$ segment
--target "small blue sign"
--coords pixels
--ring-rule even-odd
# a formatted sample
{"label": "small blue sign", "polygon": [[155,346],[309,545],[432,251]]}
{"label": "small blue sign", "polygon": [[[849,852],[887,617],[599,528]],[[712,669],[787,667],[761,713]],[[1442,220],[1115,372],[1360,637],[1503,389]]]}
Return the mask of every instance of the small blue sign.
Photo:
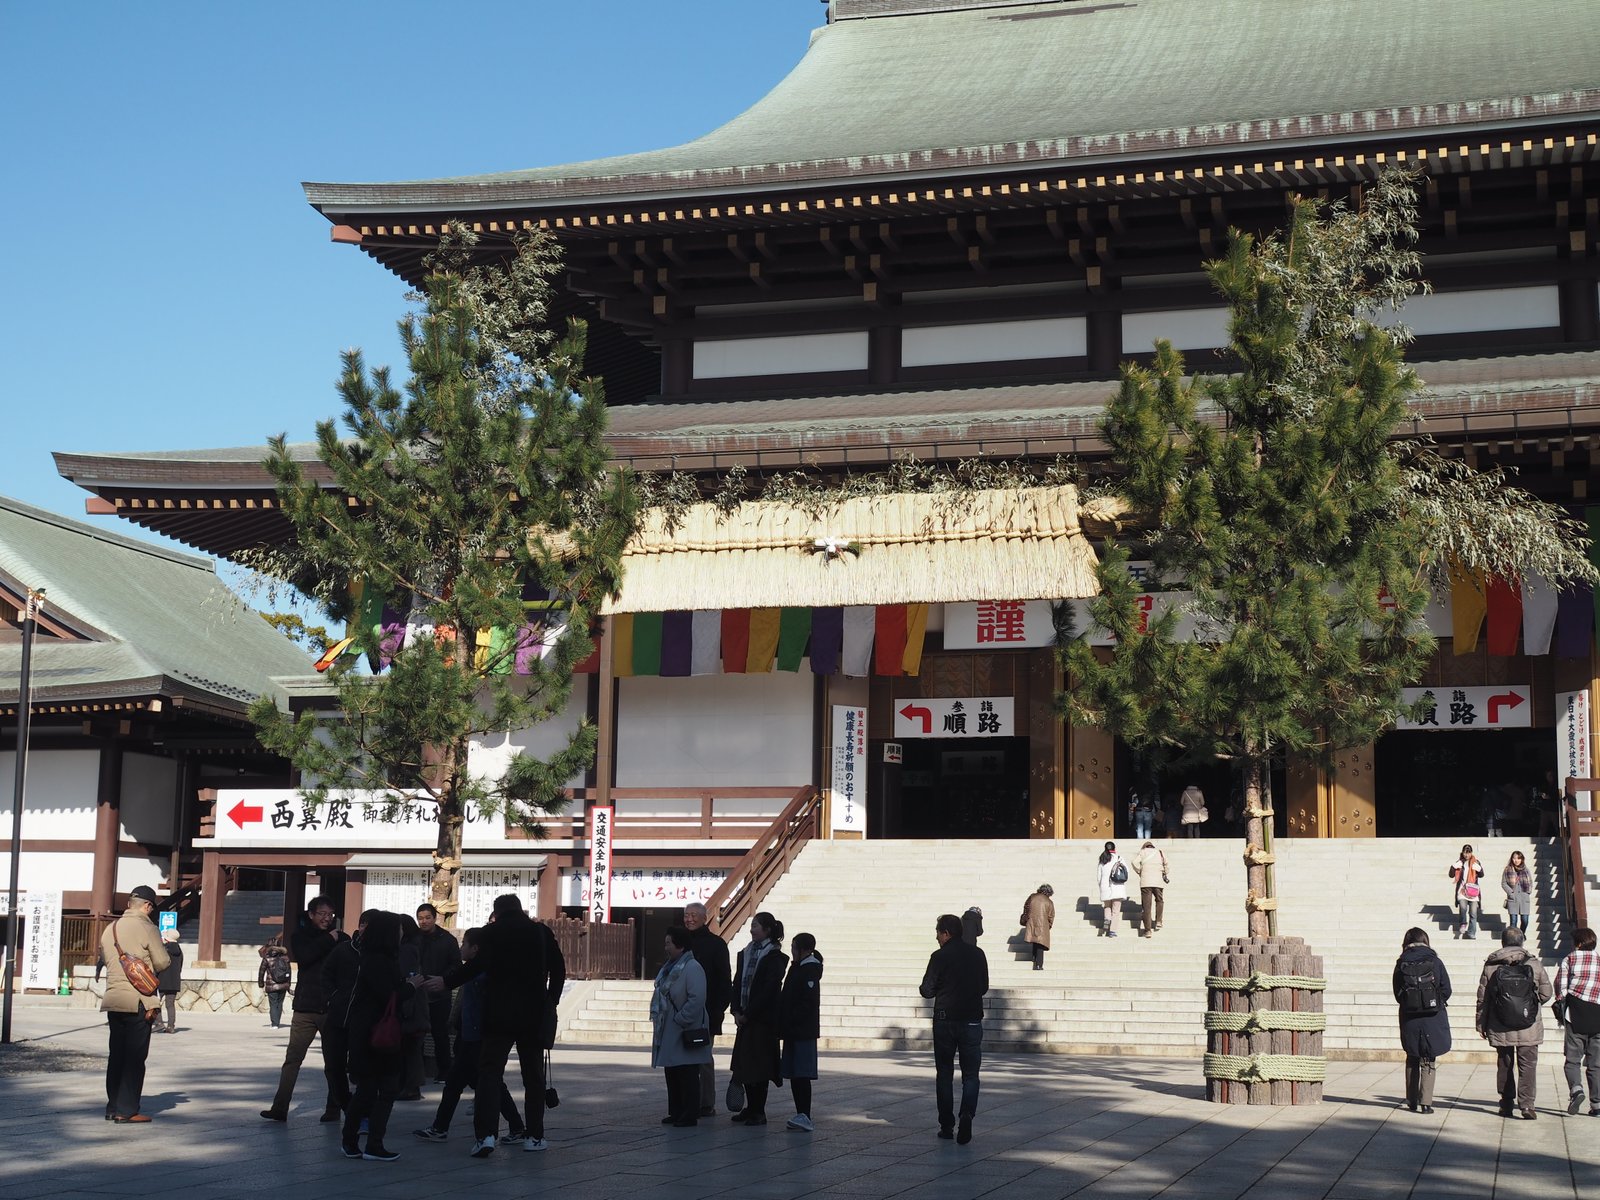
{"label": "small blue sign", "polygon": [[178,913],[174,911],[161,911],[159,915],[159,932],[176,931],[178,924]]}

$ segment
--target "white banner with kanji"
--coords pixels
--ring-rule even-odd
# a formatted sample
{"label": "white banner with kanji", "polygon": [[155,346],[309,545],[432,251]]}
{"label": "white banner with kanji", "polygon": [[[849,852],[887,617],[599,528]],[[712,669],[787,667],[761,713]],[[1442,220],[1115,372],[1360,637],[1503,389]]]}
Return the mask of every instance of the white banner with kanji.
{"label": "white banner with kanji", "polygon": [[22,988],[56,990],[59,981],[62,910],[62,894],[58,892],[29,892],[25,898],[19,899],[19,906],[24,916],[27,935],[26,944],[22,952],[23,972]]}
{"label": "white banner with kanji", "polygon": [[[1556,718],[1557,766],[1558,786],[1564,789],[1567,778],[1587,779],[1593,777],[1590,747],[1591,731],[1590,695],[1587,690],[1557,693]],[[1596,804],[1593,793],[1577,792],[1576,799],[1578,810],[1591,811]]]}
{"label": "white banner with kanji", "polygon": [[832,708],[832,767],[830,775],[830,832],[849,832],[866,833],[866,813],[865,809],[867,756],[866,749],[866,707],[837,705]]}
{"label": "white banner with kanji", "polygon": [[899,738],[932,738],[949,739],[1003,737],[1015,736],[1014,699],[1008,696],[989,697],[921,698],[903,701],[895,712],[894,737]]}
{"label": "white banner with kanji", "polygon": [[612,834],[615,811],[613,806],[597,806],[591,810],[590,834],[590,864],[592,880],[588,905],[589,920],[594,923],[609,923],[611,918],[610,888],[612,879]]}
{"label": "white banner with kanji", "polygon": [[1527,685],[1501,685],[1490,687],[1463,687],[1403,688],[1403,701],[1408,706],[1423,700],[1426,705],[1418,721],[1403,716],[1397,723],[1397,729],[1459,732],[1532,727],[1531,688]]}

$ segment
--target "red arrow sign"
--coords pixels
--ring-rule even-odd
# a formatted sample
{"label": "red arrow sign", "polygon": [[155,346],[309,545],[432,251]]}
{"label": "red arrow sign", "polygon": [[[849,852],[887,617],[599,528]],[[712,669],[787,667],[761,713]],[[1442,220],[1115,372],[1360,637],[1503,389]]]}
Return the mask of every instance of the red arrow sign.
{"label": "red arrow sign", "polygon": [[931,733],[932,715],[931,709],[907,704],[908,705],[899,711],[899,715],[910,721],[920,720],[922,724],[922,730],[923,734]]}
{"label": "red arrow sign", "polygon": [[1524,701],[1522,696],[1516,693],[1501,693],[1489,697],[1487,705],[1488,715],[1488,721],[1490,725],[1498,724],[1502,707],[1513,709],[1521,705]]}
{"label": "red arrow sign", "polygon": [[247,823],[254,823],[262,820],[264,812],[263,808],[259,806],[248,806],[241,800],[225,814],[242,830]]}

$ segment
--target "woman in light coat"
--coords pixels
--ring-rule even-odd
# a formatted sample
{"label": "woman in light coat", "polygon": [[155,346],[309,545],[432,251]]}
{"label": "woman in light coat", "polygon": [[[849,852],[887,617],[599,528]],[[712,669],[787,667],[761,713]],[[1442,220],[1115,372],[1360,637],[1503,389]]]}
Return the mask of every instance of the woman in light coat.
{"label": "woman in light coat", "polygon": [[1045,952],[1050,948],[1050,933],[1054,920],[1053,887],[1043,883],[1025,902],[1021,922],[1024,927],[1024,935],[1032,950],[1033,970],[1042,971]]}
{"label": "woman in light coat", "polygon": [[1460,917],[1457,939],[1476,939],[1482,904],[1482,882],[1486,869],[1468,844],[1463,846],[1457,862],[1451,866],[1448,873],[1454,884],[1454,896]]}
{"label": "woman in light coat", "polygon": [[[1098,885],[1104,917],[1102,935],[1115,938],[1117,934],[1114,923],[1119,915],[1121,902],[1126,898],[1129,869],[1126,863],[1116,851],[1115,842],[1107,841],[1098,862]],[[1120,881],[1114,878],[1120,866]]]}
{"label": "woman in light coat", "polygon": [[1503,870],[1501,884],[1504,894],[1509,926],[1521,929],[1525,934],[1529,926],[1531,906],[1532,878],[1522,851],[1515,851],[1510,855],[1507,865]]}
{"label": "woman in light coat", "polygon": [[1203,793],[1196,784],[1190,783],[1180,795],[1181,823],[1185,827],[1186,836],[1196,838],[1200,836],[1200,826],[1210,818]]}
{"label": "woman in light coat", "polygon": [[700,1106],[700,1067],[713,1061],[709,1036],[703,1046],[693,1047],[684,1045],[684,1032],[708,1029],[705,972],[689,950],[691,938],[688,929],[675,925],[667,930],[664,945],[666,959],[657,974],[649,1013],[653,1023],[652,1066],[663,1068],[668,1096],[668,1113],[661,1122],[679,1128],[696,1126]]}

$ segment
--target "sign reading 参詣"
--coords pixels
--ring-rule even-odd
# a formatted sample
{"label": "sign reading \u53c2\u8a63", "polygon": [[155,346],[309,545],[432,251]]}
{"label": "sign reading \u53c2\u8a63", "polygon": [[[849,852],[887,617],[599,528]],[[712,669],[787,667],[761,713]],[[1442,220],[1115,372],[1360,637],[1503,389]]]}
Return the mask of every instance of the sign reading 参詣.
{"label": "sign reading \u53c2\u8a63", "polygon": [[[1567,778],[1592,778],[1592,762],[1590,752],[1591,720],[1589,691],[1585,690],[1557,693],[1556,720],[1558,786],[1564,788]],[[1576,796],[1577,807],[1582,810],[1592,810],[1594,806],[1594,794],[1580,791]]]}
{"label": "sign reading \u53c2\u8a63", "polygon": [[591,923],[609,924],[611,915],[610,890],[612,874],[612,831],[615,810],[613,806],[597,806],[592,811],[590,829],[590,855],[591,883],[588,910]]}
{"label": "sign reading \u53c2\u8a63", "polygon": [[866,742],[866,708],[857,706],[833,706],[830,832],[856,832],[865,834],[866,826],[865,798]]}
{"label": "sign reading \u53c2\u8a63", "polygon": [[1404,688],[1402,694],[1404,703],[1408,706],[1423,700],[1427,706],[1417,721],[1403,716],[1397,723],[1397,730],[1474,731],[1532,727],[1531,688],[1527,685],[1501,685],[1489,687],[1466,687]]}

